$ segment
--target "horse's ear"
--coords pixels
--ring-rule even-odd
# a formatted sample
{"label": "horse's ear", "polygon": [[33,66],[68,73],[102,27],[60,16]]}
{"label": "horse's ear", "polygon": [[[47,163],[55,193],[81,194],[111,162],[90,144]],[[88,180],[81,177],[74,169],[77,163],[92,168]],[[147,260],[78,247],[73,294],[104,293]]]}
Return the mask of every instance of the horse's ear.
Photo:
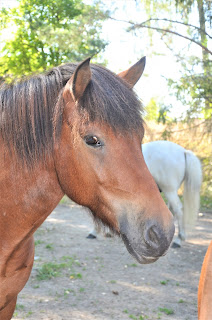
{"label": "horse's ear", "polygon": [[145,66],[146,61],[146,57],[143,57],[135,64],[128,69],[118,74],[119,76],[120,77],[126,81],[131,88],[135,85],[140,78],[143,73]]}
{"label": "horse's ear", "polygon": [[66,96],[67,93],[71,94],[72,97],[74,101],[78,101],[83,94],[91,79],[90,59],[91,58],[87,58],[87,59],[80,63],[77,67],[74,73],[67,83],[65,87],[63,95]]}

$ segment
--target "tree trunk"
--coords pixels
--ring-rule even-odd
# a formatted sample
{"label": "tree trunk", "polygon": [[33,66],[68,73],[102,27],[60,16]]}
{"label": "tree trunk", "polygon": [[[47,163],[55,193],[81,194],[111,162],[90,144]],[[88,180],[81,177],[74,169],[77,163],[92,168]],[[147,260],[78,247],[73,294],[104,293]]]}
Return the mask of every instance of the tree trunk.
{"label": "tree trunk", "polygon": [[[203,0],[197,0],[197,3],[199,18],[200,32],[201,44],[207,47],[207,40],[206,33],[205,18],[204,5]],[[206,72],[208,58],[208,54],[203,48],[202,50],[203,68],[205,74]]]}

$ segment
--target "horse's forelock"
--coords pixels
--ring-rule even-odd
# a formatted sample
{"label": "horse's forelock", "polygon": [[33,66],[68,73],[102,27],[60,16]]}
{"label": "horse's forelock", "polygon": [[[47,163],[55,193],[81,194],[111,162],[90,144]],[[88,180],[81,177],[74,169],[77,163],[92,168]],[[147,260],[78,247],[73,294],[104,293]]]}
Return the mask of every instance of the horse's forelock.
{"label": "horse's forelock", "polygon": [[79,102],[79,111],[87,110],[90,120],[93,121],[99,120],[105,122],[115,130],[129,131],[136,130],[143,127],[142,114],[143,109],[141,103],[135,94],[127,85],[124,81],[108,70],[100,66],[92,65],[92,79]]}

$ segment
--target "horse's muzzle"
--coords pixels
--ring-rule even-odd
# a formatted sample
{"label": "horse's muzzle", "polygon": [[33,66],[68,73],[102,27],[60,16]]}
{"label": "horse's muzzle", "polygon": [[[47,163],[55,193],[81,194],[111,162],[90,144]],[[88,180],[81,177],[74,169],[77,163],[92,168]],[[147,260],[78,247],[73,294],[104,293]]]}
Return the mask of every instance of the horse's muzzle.
{"label": "horse's muzzle", "polygon": [[164,230],[156,223],[148,219],[145,223],[140,224],[140,228],[137,226],[134,228],[125,221],[125,223],[120,225],[120,232],[122,239],[126,246],[128,251],[138,262],[144,264],[151,263],[155,261],[160,257],[165,255],[171,243],[175,231],[174,222],[168,230]]}

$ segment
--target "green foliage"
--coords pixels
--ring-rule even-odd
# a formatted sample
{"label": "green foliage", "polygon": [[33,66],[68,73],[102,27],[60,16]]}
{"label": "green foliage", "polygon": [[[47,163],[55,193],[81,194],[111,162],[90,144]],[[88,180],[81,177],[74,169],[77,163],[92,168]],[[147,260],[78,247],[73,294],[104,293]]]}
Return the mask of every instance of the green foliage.
{"label": "green foliage", "polygon": [[169,113],[171,106],[169,106],[161,105],[159,110],[158,112],[158,116],[157,120],[160,124],[160,122],[164,124],[168,122],[170,120]]}
{"label": "green foliage", "polygon": [[[145,22],[141,23],[140,28],[145,26],[150,30],[158,31],[160,33],[164,31],[163,40],[176,57],[177,61],[181,63],[182,77],[176,84],[176,80],[170,79],[168,84],[179,100],[184,104],[188,111],[184,120],[189,121],[192,119],[203,117],[206,121],[206,131],[211,132],[212,128],[212,67],[211,52],[207,46],[209,42],[210,36],[207,32],[210,28],[212,22],[211,17],[212,2],[208,0],[201,1],[195,0],[175,0],[174,2],[159,0],[155,1],[149,0],[140,1],[145,4],[145,9],[149,19]],[[179,36],[187,40],[188,48],[193,43],[202,48],[202,53],[201,60],[198,56],[200,51],[197,51],[197,55],[187,58],[183,55],[184,49],[181,53],[176,49],[175,40],[179,39]],[[159,121],[166,124],[167,111],[168,111],[166,106],[159,109]],[[195,24],[192,18],[196,14],[199,21]]]}
{"label": "green foliage", "polygon": [[159,108],[157,102],[155,98],[151,98],[149,102],[145,107],[146,114],[145,119],[149,121],[153,120],[157,120],[158,118],[158,114],[159,110],[158,110]]}
{"label": "green foliage", "polygon": [[164,105],[164,103],[162,102],[158,102],[156,98],[151,98],[149,102],[145,108],[146,115],[145,116],[145,120],[150,121],[156,121],[159,123],[167,124],[168,123],[173,121],[170,116],[170,110],[172,106],[168,105],[170,106]]}
{"label": "green foliage", "polygon": [[[161,102],[157,102],[157,99],[155,98],[151,98],[149,102],[145,108],[146,115],[145,116],[145,120],[150,121],[157,121],[158,123],[167,124],[171,123],[174,121],[170,116],[170,110],[172,106],[170,105],[168,106],[163,104],[165,103]],[[164,137],[165,141],[167,138],[165,139]]]}
{"label": "green foliage", "polygon": [[170,7],[171,5],[173,9],[173,1],[169,0],[153,0],[155,1],[149,0],[141,0],[141,1],[144,5],[146,12],[147,13],[149,17],[154,15],[155,14],[156,16],[159,11],[162,14],[166,14],[170,12]]}
{"label": "green foliage", "polygon": [[101,38],[101,24],[108,14],[102,11],[99,4],[91,5],[86,5],[80,0],[19,0],[19,7],[8,10],[1,10],[0,15],[1,20],[0,25],[4,35],[13,26],[14,33],[12,38],[6,39],[3,47],[0,53],[0,76],[6,76],[12,78],[16,76],[26,75],[35,72],[40,72],[56,65],[69,61],[80,61],[86,57],[95,55],[104,49],[106,44]]}
{"label": "green foliage", "polygon": [[[170,79],[169,80],[169,86],[173,89],[178,100],[180,100],[185,106],[189,106],[185,119],[189,120],[193,118],[202,118],[206,120],[208,125],[207,127],[211,130],[211,126],[209,126],[209,122],[212,125],[212,69],[212,61],[207,61],[204,65],[207,71],[197,72],[196,70],[199,65],[201,71],[202,61],[195,57],[191,57],[188,61],[184,62],[183,66],[184,68],[184,72],[180,79],[177,83]],[[192,67],[188,69],[188,62]]]}
{"label": "green foliage", "polygon": [[[207,210],[212,211],[212,198],[209,194],[209,193],[208,191],[208,196],[206,195],[201,195],[200,198],[200,206],[202,210]],[[212,190],[211,193],[212,195]]]}
{"label": "green foliage", "polygon": [[185,16],[191,13],[192,9],[193,4],[194,6],[195,0],[175,0],[175,4],[178,11],[183,12],[181,13]]}

